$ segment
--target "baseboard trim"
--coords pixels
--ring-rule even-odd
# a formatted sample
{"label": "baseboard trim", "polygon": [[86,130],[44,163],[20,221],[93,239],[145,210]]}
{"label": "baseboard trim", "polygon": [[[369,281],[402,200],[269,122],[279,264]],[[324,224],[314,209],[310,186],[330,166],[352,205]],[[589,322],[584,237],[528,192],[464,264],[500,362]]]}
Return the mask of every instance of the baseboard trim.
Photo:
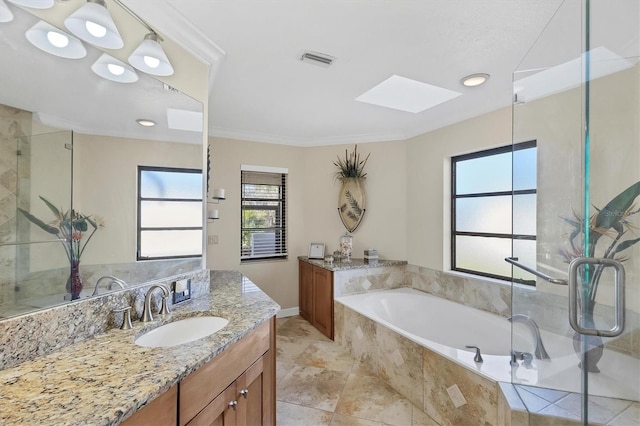
{"label": "baseboard trim", "polygon": [[283,309],[277,313],[276,318],[282,318],[294,316],[299,315],[299,307],[295,307],[291,308]]}

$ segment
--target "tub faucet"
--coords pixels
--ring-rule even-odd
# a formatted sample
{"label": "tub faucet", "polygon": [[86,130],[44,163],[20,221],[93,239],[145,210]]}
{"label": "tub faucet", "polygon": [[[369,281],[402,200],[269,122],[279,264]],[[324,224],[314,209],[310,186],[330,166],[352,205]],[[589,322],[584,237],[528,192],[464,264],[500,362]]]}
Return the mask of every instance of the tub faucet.
{"label": "tub faucet", "polygon": [[523,366],[528,369],[532,368],[533,355],[527,352],[523,352],[511,350],[511,358],[510,365],[513,367],[519,365],[517,360],[523,360]]}
{"label": "tub faucet", "polygon": [[112,283],[113,284],[117,284],[122,289],[126,288],[127,286],[126,282],[114,276],[108,275],[107,275],[100,277],[96,282],[96,283],[92,296],[94,296],[98,295],[98,289],[101,282],[105,280],[109,280],[109,290],[111,290]]}
{"label": "tub faucet", "polygon": [[157,313],[160,315],[166,315],[170,313],[170,309],[168,305],[167,301],[170,295],[170,290],[166,285],[160,284],[155,284],[150,287],[145,295],[143,311],[141,318],[141,322],[149,322],[153,321],[153,317],[151,311],[151,296],[154,290],[158,288],[162,290],[162,305],[160,311]]}
{"label": "tub faucet", "polygon": [[542,341],[539,328],[536,322],[528,316],[523,314],[515,314],[508,318],[509,321],[514,322],[521,322],[529,326],[533,336],[535,344],[535,349],[534,353],[536,359],[551,359],[547,352]]}

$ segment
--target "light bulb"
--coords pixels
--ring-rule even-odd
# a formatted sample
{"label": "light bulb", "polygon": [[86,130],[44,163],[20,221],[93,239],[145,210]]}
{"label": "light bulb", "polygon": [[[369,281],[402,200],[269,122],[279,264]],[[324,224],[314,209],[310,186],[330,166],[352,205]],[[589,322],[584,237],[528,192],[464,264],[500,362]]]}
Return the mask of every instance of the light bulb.
{"label": "light bulb", "polygon": [[95,37],[100,38],[104,37],[106,35],[107,31],[106,27],[103,26],[94,22],[87,20],[85,24],[85,26],[87,30],[91,35]]}
{"label": "light bulb", "polygon": [[122,66],[115,64],[109,63],[107,66],[108,70],[114,75],[118,76],[123,74],[125,70],[126,69]]}
{"label": "light bulb", "polygon": [[149,56],[145,55],[144,57],[144,61],[147,66],[151,68],[156,68],[159,66],[160,62],[160,60],[154,57]]}
{"label": "light bulb", "polygon": [[68,46],[69,44],[69,38],[65,35],[58,32],[52,31],[48,31],[47,34],[47,40],[54,46],[58,48],[64,48]]}

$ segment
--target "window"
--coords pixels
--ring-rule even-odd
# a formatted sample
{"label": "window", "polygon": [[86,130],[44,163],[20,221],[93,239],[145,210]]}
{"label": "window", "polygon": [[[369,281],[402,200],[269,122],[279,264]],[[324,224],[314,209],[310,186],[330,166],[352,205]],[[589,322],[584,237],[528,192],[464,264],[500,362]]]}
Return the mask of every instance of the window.
{"label": "window", "polygon": [[245,261],[258,259],[287,258],[286,237],[286,191],[287,169],[242,165],[241,173],[241,261]]}
{"label": "window", "polygon": [[203,200],[202,171],[198,169],[190,169],[138,166],[138,220],[137,224],[138,234],[137,260],[143,260],[193,257],[202,256],[203,242]]}
{"label": "window", "polygon": [[[451,254],[452,270],[464,272],[511,281],[511,265],[504,261],[504,257],[515,256],[524,264],[535,265],[536,261],[536,141],[522,143],[460,156],[452,157],[452,198],[451,202],[452,218]],[[514,269],[514,280],[526,284],[536,284],[531,275],[518,269]]]}

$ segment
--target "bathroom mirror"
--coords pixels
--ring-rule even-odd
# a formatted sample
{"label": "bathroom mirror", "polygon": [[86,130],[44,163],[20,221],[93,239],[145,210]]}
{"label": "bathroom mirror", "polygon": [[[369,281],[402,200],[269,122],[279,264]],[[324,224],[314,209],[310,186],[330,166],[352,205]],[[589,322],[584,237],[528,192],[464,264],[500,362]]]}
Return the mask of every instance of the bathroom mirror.
{"label": "bathroom mirror", "polygon": [[[136,261],[137,237],[137,166],[202,169],[203,161],[202,105],[190,97],[142,72],[136,71],[139,80],[133,83],[119,83],[105,79],[92,72],[92,66],[103,53],[86,43],[87,56],[78,60],[62,58],[40,51],[27,40],[25,32],[40,20],[24,9],[10,5],[14,20],[1,23],[0,54],[3,63],[0,73],[0,179],[0,319],[69,302],[68,281],[70,273],[70,262],[63,243],[34,223],[33,217],[56,227],[54,209],[89,216],[88,228],[84,234],[80,268],[83,287],[80,298],[92,297],[97,278],[106,275],[116,276],[132,286],[159,278],[202,269],[202,257]],[[154,127],[142,127],[136,119],[154,120]],[[109,282],[99,288],[99,295],[110,290]],[[92,236],[92,221],[98,227]]]}

